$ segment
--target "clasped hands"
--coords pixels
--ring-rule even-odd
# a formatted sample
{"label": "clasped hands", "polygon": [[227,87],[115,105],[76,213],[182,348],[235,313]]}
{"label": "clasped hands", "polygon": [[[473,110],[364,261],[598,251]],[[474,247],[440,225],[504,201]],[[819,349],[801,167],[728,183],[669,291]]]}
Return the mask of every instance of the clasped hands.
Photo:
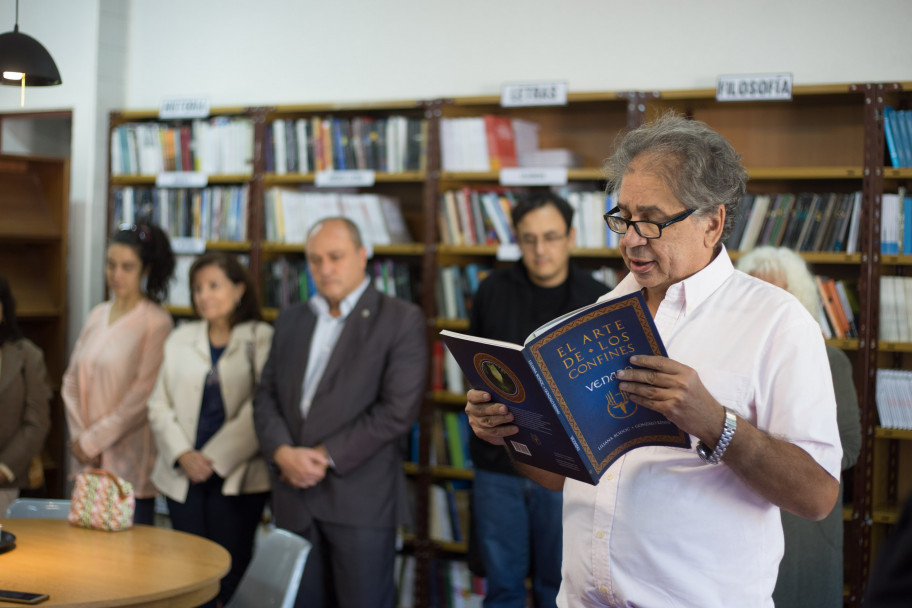
{"label": "clasped hands", "polygon": [[202,483],[208,480],[214,472],[212,460],[199,451],[193,450],[184,453],[178,457],[178,462],[191,482],[195,484]]}
{"label": "clasped hands", "polygon": [[278,448],[274,454],[274,460],[280,471],[280,479],[294,487],[303,489],[313,487],[324,479],[330,463],[328,454],[322,445],[314,448],[302,447],[295,447],[284,445]]}
{"label": "clasped hands", "polygon": [[[705,387],[694,369],[666,357],[637,355],[631,358],[631,364],[637,367],[617,371],[621,381],[619,388],[626,393],[633,402],[661,413],[684,431],[713,446],[720,434],[725,412]],[[504,445],[504,438],[519,432],[513,423],[513,416],[503,404],[494,402],[490,393],[478,390],[468,390],[465,410],[471,427],[476,435],[481,439],[495,445]]]}

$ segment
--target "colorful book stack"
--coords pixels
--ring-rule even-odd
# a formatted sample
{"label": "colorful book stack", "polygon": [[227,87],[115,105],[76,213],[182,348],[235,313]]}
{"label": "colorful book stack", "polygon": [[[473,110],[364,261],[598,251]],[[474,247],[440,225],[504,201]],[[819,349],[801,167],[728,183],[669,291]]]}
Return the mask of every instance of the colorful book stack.
{"label": "colorful book stack", "polygon": [[270,242],[304,244],[310,228],[325,217],[342,216],[353,221],[358,227],[365,244],[373,246],[407,243],[413,240],[401,210],[399,201],[393,198],[374,193],[355,194],[330,191],[303,191],[281,188],[270,188],[265,192],[264,217],[265,239]]}
{"label": "colorful book stack", "polygon": [[280,175],[299,174],[331,170],[369,170],[392,173],[423,171],[425,167],[427,134],[427,122],[422,119],[397,116],[378,118],[364,116],[349,118],[329,116],[275,119],[266,131],[266,171]]}
{"label": "colorful book stack", "polygon": [[172,237],[191,237],[214,241],[227,241],[238,242],[247,240],[247,222],[249,202],[249,189],[247,185],[237,186],[213,186],[195,189],[177,188],[122,187],[114,190],[114,221],[116,226],[122,223],[134,224],[145,221],[161,226]]}
{"label": "colorful book stack", "polygon": [[129,123],[117,126],[111,132],[111,171],[113,175],[156,175],[163,172],[198,172],[210,175],[249,175],[253,171],[254,133],[252,120],[245,118],[215,117],[208,120],[194,120],[190,124],[172,125],[152,122],[144,123]]}
{"label": "colorful book stack", "polygon": [[897,110],[889,106],[885,106],[883,119],[884,125],[884,132],[888,155],[891,165],[896,168],[912,167],[912,110]]}
{"label": "colorful book stack", "polygon": [[876,379],[876,403],[881,426],[885,428],[912,430],[912,372],[907,370],[885,369],[878,369]]}
{"label": "colorful book stack", "polygon": [[749,194],[745,195],[731,233],[726,243],[729,250],[746,251],[762,245],[787,247],[796,251],[854,253],[858,251],[858,228],[861,214],[862,192],[849,193],[815,193]]}

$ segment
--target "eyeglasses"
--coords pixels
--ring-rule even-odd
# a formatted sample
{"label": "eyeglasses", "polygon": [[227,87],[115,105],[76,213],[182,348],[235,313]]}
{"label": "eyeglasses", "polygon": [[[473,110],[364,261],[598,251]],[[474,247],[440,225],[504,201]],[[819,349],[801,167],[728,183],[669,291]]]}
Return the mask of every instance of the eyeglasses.
{"label": "eyeglasses", "polygon": [[661,237],[663,228],[683,220],[690,216],[697,209],[690,209],[678,215],[663,223],[641,220],[636,221],[628,220],[614,214],[620,211],[620,207],[615,207],[603,216],[610,230],[619,234],[626,234],[630,226],[633,226],[639,236],[648,239],[656,239]]}
{"label": "eyeglasses", "polygon": [[122,232],[132,232],[136,234],[140,242],[145,243],[151,242],[152,236],[150,227],[142,224],[140,225],[125,223],[119,225],[119,230]]}
{"label": "eyeglasses", "polygon": [[540,238],[533,235],[521,235],[519,238],[519,243],[521,247],[536,248],[540,240],[546,246],[552,246],[562,241],[567,238],[568,234],[554,233],[550,232],[541,236]]}

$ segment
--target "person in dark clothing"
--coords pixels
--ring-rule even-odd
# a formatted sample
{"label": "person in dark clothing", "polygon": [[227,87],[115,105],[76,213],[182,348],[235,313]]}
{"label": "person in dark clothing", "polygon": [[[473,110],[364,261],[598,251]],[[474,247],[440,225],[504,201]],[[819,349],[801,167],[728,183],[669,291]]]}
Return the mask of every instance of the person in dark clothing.
{"label": "person in dark clothing", "polygon": [[[486,608],[521,607],[526,605],[525,576],[531,575],[535,605],[542,608],[554,607],[561,578],[561,493],[545,489],[515,471],[506,449],[481,440],[472,434],[469,447],[475,470],[473,490],[474,543],[479,551],[487,578]],[[521,261],[512,266],[493,271],[479,286],[471,309],[469,333],[482,337],[520,343],[536,328],[563,314],[592,303],[607,291],[607,287],[570,263],[570,253],[575,236],[571,221],[573,210],[566,201],[549,191],[519,196],[512,217],[522,255]]]}
{"label": "person in dark clothing", "polygon": [[893,528],[880,550],[867,585],[862,604],[863,608],[904,608],[912,605],[912,542],[912,495],[906,499],[899,521]]}

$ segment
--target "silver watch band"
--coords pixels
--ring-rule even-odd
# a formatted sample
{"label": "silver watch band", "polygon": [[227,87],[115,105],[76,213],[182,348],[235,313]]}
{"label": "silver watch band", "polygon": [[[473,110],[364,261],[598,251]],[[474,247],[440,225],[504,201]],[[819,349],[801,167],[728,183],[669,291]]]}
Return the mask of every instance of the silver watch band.
{"label": "silver watch band", "polygon": [[699,442],[697,448],[698,453],[703,460],[709,464],[715,465],[720,463],[729,445],[736,430],[737,424],[737,417],[728,407],[725,408],[725,417],[723,429],[720,437],[716,444],[715,448],[711,453],[708,447],[703,442]]}

